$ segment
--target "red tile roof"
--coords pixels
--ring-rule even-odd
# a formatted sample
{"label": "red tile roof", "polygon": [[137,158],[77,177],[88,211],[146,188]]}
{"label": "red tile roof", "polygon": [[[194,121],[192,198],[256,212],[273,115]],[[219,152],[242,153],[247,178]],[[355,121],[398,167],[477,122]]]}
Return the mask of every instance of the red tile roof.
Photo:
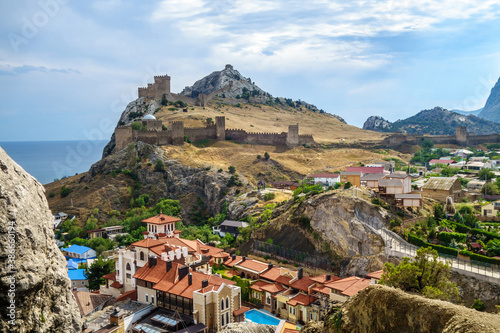
{"label": "red tile roof", "polygon": [[117,289],[118,289],[124,286],[117,281],[116,281],[114,282],[109,286]]}
{"label": "red tile roof", "polygon": [[447,160],[435,159],[431,159],[429,162],[429,164],[452,164],[457,162],[453,160]]}
{"label": "red tile roof", "polygon": [[470,246],[473,248],[483,248],[483,246],[479,243],[475,242],[471,242],[473,243],[470,243]]}
{"label": "red tile roof", "polygon": [[242,257],[240,256],[236,256],[234,261],[232,257],[229,257],[224,263],[227,267],[231,267],[231,268],[236,264],[242,260]]}
{"label": "red tile roof", "polygon": [[273,268],[262,273],[260,275],[261,278],[275,282],[278,282],[285,285],[289,286],[290,284],[290,280],[292,280],[292,278],[287,276],[281,275],[282,270],[278,267],[273,267]]}
{"label": "red tile roof", "polygon": [[291,287],[295,289],[302,290],[300,291],[308,292],[308,288],[317,282],[314,281],[309,277],[304,276],[303,278],[292,283]]}
{"label": "red tile roof", "polygon": [[272,294],[280,292],[285,290],[286,289],[282,284],[278,283],[273,283],[275,284],[270,284],[262,286],[261,289],[264,291],[266,291]]}
{"label": "red tile roof", "polygon": [[85,316],[92,312],[95,309],[100,306],[107,301],[113,296],[109,295],[105,295],[92,293],[84,291],[73,291],[81,316]]}
{"label": "red tile roof", "polygon": [[154,224],[163,225],[161,224],[174,223],[180,221],[181,221],[181,219],[163,214],[159,214],[159,215],[154,216],[144,220],[142,220],[142,222]]}
{"label": "red tile roof", "polygon": [[366,287],[371,283],[371,279],[365,279],[354,276],[343,279],[325,284],[327,287],[340,292],[342,295],[351,296],[355,294]]}
{"label": "red tile roof", "polygon": [[103,278],[109,280],[116,281],[116,272],[112,272],[114,273],[110,273],[103,276]]}
{"label": "red tile roof", "polygon": [[325,286],[320,286],[316,287],[313,287],[311,290],[315,292],[318,292],[323,294],[330,295],[330,288],[329,288]]}
{"label": "red tile roof", "polygon": [[307,178],[338,178],[339,176],[339,174],[337,173],[316,173],[314,174],[308,175]]}
{"label": "red tile roof", "polygon": [[[341,280],[341,278],[330,274],[329,274],[325,274],[314,277],[310,277],[310,279],[316,282],[321,283],[325,283],[333,281]],[[325,279],[327,278],[327,275],[330,275],[330,279],[329,280]]]}
{"label": "red tile roof", "polygon": [[253,259],[249,259],[247,258],[246,260],[237,264],[235,264],[239,267],[240,267],[254,271],[259,273],[263,272],[268,269],[268,264],[263,262],[258,261]]}
{"label": "red tile roof", "polygon": [[383,270],[379,270],[374,272],[373,272],[366,275],[367,278],[380,279],[383,273]]}
{"label": "red tile roof", "polygon": [[288,301],[286,303],[292,306],[296,306],[298,304],[302,305],[307,306],[313,302],[317,300],[315,297],[300,293],[299,294]]}
{"label": "red tile roof", "polygon": [[[158,258],[157,259],[157,264],[150,268],[148,262],[142,267],[137,270],[133,277],[137,279],[146,281],[148,282],[157,283],[167,274],[166,269],[166,262]],[[172,267],[169,272],[176,269],[180,264],[173,262]]]}
{"label": "red tile roof", "polygon": [[141,240],[133,243],[130,245],[139,247],[148,248],[154,247],[160,245],[161,245],[164,243],[159,240],[148,238]]}
{"label": "red tile roof", "polygon": [[250,289],[258,291],[262,291],[262,287],[269,285],[271,285],[272,284],[267,282],[260,280],[250,286]]}
{"label": "red tile roof", "polygon": [[238,309],[233,311],[233,316],[235,316],[235,317],[244,313],[250,310],[250,308],[245,306],[242,306]]}
{"label": "red tile roof", "polygon": [[133,301],[137,301],[137,289],[135,289],[124,293],[117,298],[115,302],[117,302],[127,300],[129,299]]}

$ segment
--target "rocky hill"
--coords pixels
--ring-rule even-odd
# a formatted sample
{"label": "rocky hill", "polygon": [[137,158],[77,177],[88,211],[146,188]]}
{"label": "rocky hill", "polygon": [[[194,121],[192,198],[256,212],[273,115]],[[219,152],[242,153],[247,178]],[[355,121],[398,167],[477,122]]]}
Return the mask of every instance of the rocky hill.
{"label": "rocky hill", "polygon": [[477,116],[480,117],[479,115],[483,109],[484,108],[481,108],[476,110],[470,111],[466,111],[455,109],[450,110],[450,111],[464,115],[468,116],[471,115]]}
{"label": "rocky hill", "polygon": [[406,119],[396,121],[392,123],[379,116],[373,116],[368,118],[363,125],[363,129],[381,132],[399,132],[419,134],[424,134],[428,133],[432,135],[454,135],[456,127],[462,126],[466,126],[469,132],[480,134],[500,133],[500,124],[471,115],[467,116],[438,107],[428,110],[424,110],[413,116]]}
{"label": "rocky hill", "polygon": [[[0,148],[0,245],[0,295],[1,309],[0,332],[81,332],[79,308],[71,291],[71,283],[67,274],[65,258],[54,241],[53,224],[53,216],[48,207],[43,186],[18,165]],[[11,301],[10,294],[15,298],[15,309],[11,312],[8,307]],[[11,252],[9,245],[13,238],[15,250]],[[7,260],[14,253],[14,261]],[[11,231],[15,238],[8,236]],[[13,312],[16,316],[10,317]]]}
{"label": "rocky hill", "polygon": [[500,123],[500,78],[492,89],[490,94],[482,111],[480,112],[479,117],[492,121]]}

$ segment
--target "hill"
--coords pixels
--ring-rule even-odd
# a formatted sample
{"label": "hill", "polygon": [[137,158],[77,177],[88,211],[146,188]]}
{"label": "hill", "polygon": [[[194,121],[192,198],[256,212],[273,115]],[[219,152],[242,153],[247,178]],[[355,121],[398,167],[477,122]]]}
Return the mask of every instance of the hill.
{"label": "hill", "polygon": [[450,111],[455,112],[460,114],[465,115],[467,116],[472,115],[480,117],[479,114],[482,112],[483,108],[481,108],[476,110],[470,111],[466,111],[455,109],[450,110]]}
{"label": "hill", "polygon": [[406,119],[396,121],[392,123],[381,117],[375,116],[369,117],[363,125],[363,129],[382,132],[401,132],[419,134],[424,134],[428,133],[432,135],[454,135],[456,127],[466,126],[469,132],[480,134],[500,133],[500,124],[477,117],[473,115],[465,116],[461,114],[438,107],[429,110],[424,110],[413,116]]}
{"label": "hill", "polygon": [[479,117],[492,121],[500,123],[500,78],[492,89],[490,94],[483,109],[479,115]]}

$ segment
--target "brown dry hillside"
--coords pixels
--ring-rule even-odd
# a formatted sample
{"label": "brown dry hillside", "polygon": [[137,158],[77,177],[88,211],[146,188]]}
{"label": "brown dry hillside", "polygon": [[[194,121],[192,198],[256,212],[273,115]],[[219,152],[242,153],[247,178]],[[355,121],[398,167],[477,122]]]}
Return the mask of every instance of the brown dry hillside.
{"label": "brown dry hillside", "polygon": [[186,127],[194,127],[205,126],[207,117],[215,120],[215,116],[226,116],[226,128],[234,128],[243,129],[249,132],[288,132],[288,125],[299,124],[299,134],[312,134],[316,142],[323,143],[374,143],[379,142],[388,134],[364,130],[344,123],[326,113],[313,112],[306,109],[300,110],[289,108],[276,107],[264,105],[257,105],[241,104],[241,107],[221,103],[213,100],[207,108],[188,106],[187,112],[169,107],[164,106],[154,115],[168,126],[168,121],[177,120],[183,120]]}

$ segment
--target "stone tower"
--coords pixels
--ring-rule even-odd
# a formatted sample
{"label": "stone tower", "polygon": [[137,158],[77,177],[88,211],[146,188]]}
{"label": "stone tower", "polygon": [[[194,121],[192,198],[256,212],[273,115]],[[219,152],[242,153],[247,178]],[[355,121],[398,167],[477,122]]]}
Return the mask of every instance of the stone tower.
{"label": "stone tower", "polygon": [[216,137],[218,141],[222,141],[226,139],[225,128],[225,116],[217,116],[216,119]]}
{"label": "stone tower", "polygon": [[184,122],[182,121],[173,121],[170,126],[172,133],[171,132],[172,144],[175,145],[182,145],[184,142]]}
{"label": "stone tower", "polygon": [[170,80],[171,80],[170,76],[166,75],[161,75],[163,76],[154,76],[154,99],[159,102],[162,100],[163,96],[168,96],[170,93]]}
{"label": "stone tower", "polygon": [[299,124],[295,125],[289,125],[289,126],[286,143],[288,147],[295,147],[299,145]]}
{"label": "stone tower", "polygon": [[457,143],[462,146],[467,146],[468,138],[467,128],[465,127],[456,127],[456,135],[455,133]]}

